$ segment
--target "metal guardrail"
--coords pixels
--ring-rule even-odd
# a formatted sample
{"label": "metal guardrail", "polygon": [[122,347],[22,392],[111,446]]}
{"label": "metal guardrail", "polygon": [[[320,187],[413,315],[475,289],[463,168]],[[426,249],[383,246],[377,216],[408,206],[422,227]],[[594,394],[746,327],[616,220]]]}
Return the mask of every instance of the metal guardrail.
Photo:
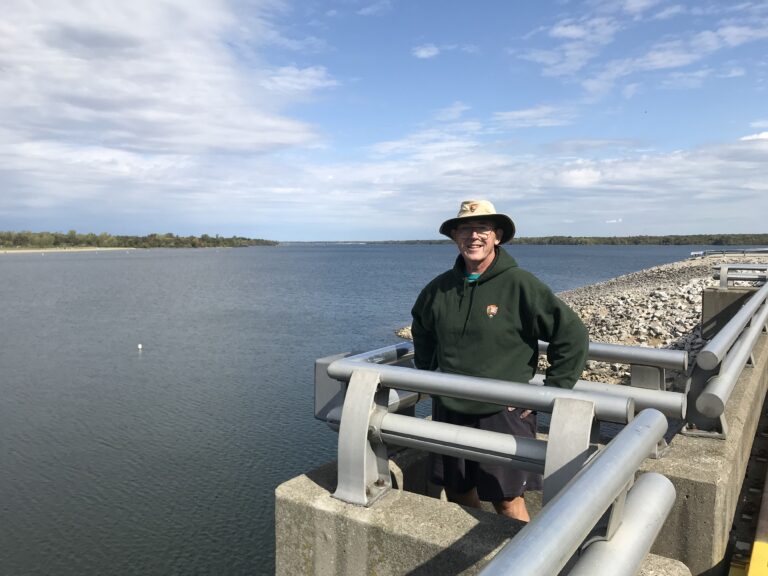
{"label": "metal guardrail", "polygon": [[720,250],[713,250],[693,251],[689,254],[691,258],[700,258],[713,255],[739,255],[762,254],[768,254],[768,248],[749,248],[743,249],[729,248],[725,248]]}
{"label": "metal guardrail", "polygon": [[567,576],[634,576],[638,571],[645,557],[649,552],[665,521],[675,501],[676,491],[672,483],[665,476],[655,473],[646,473],[641,476],[627,494],[622,524],[611,539],[593,542],[583,551],[579,560]]}
{"label": "metal guardrail", "polygon": [[[339,419],[338,482],[334,497],[359,506],[370,506],[391,488],[387,447],[403,446],[485,462],[503,463],[544,474],[543,511],[512,541],[512,545],[531,531],[545,530],[548,544],[546,566],[559,566],[541,571],[532,558],[543,558],[536,550],[525,552],[526,562],[533,562],[531,570],[520,569],[514,547],[499,554],[494,562],[504,564],[505,558],[512,557],[515,573],[556,573],[580,546],[603,540],[612,542],[633,526],[644,526],[644,536],[621,548],[621,554],[630,559],[643,558],[668,512],[668,480],[661,476],[654,481],[652,475],[632,489],[633,476],[643,460],[656,451],[667,429],[667,420],[659,410],[645,409],[636,416],[634,398],[592,390],[572,390],[411,369],[413,344],[401,343],[361,354],[318,360],[315,379],[325,371],[327,378],[348,382],[346,389],[331,397],[326,391],[318,396],[332,399],[321,408],[327,420]],[[397,409],[415,402],[422,394],[443,395],[547,411],[552,414],[548,441],[474,429],[393,413]],[[627,425],[601,452],[591,440],[596,420],[607,420]],[[647,403],[655,396],[675,399],[665,409],[676,414],[685,412],[685,395],[655,390],[636,389]],[[667,484],[650,492],[642,486],[649,482]],[[631,391],[632,387],[601,384],[608,389]],[[625,501],[633,502],[645,499],[645,506],[625,507]],[[343,410],[328,407],[340,398],[344,399]],[[607,525],[599,520],[609,508]],[[652,520],[665,510],[660,520]]]}
{"label": "metal guardrail", "polygon": [[765,282],[768,277],[768,264],[752,264],[724,263],[718,266],[713,266],[714,270],[713,277],[720,280],[720,289],[728,289],[729,282],[740,281],[760,281]]}
{"label": "metal guardrail", "polygon": [[[642,412],[571,479],[568,483],[491,561],[481,572],[480,576],[523,574],[557,574],[580,548],[604,513],[626,489],[633,479],[635,472],[666,431],[667,423],[663,415],[657,411],[650,409]],[[654,521],[651,527],[645,525],[640,533],[646,532],[641,542],[619,534],[620,541],[631,540],[605,568],[612,574],[635,574],[630,566],[623,566],[623,560],[630,558],[642,560],[649,548],[668,513],[670,496],[674,500],[674,488],[669,480],[660,475],[652,474],[650,479],[638,483],[629,493],[627,499],[631,504],[630,509],[624,508],[623,518],[632,519],[628,512],[636,515],[638,507],[649,506],[659,510],[661,518]],[[602,556],[599,550],[582,566],[584,559],[580,559],[573,568],[577,574],[595,574],[590,571],[595,555]],[[629,525],[643,525],[642,514]],[[606,542],[608,546],[619,533],[619,528]],[[630,497],[638,487],[641,492]],[[651,490],[645,485],[651,482]]]}
{"label": "metal guardrail", "polygon": [[733,317],[710,341],[699,353],[696,360],[698,366],[706,370],[713,370],[722,362],[726,354],[732,347],[741,334],[744,328],[752,319],[768,297],[768,282],[759,289]]}
{"label": "metal guardrail", "polygon": [[[729,398],[742,371],[750,359],[754,347],[761,334],[765,331],[768,320],[768,283],[761,290],[754,294],[742,309],[718,334],[710,343],[714,343],[719,335],[725,332],[724,342],[728,342],[735,332],[737,326],[740,331],[721,363],[718,374],[709,379],[706,385],[696,401],[696,408],[703,414],[711,418],[717,418],[723,414]],[[710,355],[705,357],[702,364],[697,358],[697,363],[705,369],[713,363],[719,349],[713,347],[715,351],[710,351]],[[738,317],[744,310],[748,310],[750,314],[746,321],[750,323],[749,327],[744,330],[743,319]],[[756,305],[749,305],[756,301]]]}
{"label": "metal guardrail", "polygon": [[[725,322],[698,354],[688,385],[690,408],[683,434],[725,438],[728,432],[728,425],[725,416],[726,406],[740,376],[752,359],[752,351],[768,322],[768,282],[761,286],[747,288],[752,293],[744,295],[744,288],[729,287],[728,283],[737,273],[733,270],[756,269],[754,264],[729,264],[715,267],[721,282],[719,289],[711,291],[710,296],[715,304],[710,311],[712,317],[707,321],[716,326]],[[715,320],[720,314],[732,314],[729,320]],[[733,315],[732,310],[740,300],[743,304]],[[735,294],[727,294],[732,290],[736,290]]]}
{"label": "metal guardrail", "polygon": [[[688,365],[688,353],[682,350],[663,349],[635,346],[629,346],[597,342],[589,342],[588,360],[650,366],[686,371]],[[539,340],[539,353],[545,353],[548,347],[548,343]]]}
{"label": "metal guardrail", "polygon": [[[378,375],[381,385],[387,388],[394,388],[433,395],[446,396],[495,404],[551,412],[556,398],[575,398],[593,402],[598,419],[622,424],[631,420],[634,414],[634,403],[630,398],[617,395],[541,386],[533,386],[529,384],[412,369],[397,366],[377,365],[368,367],[374,369]],[[355,371],[362,368],[359,357],[355,356],[334,361],[328,367],[328,376],[338,380],[349,381]]]}
{"label": "metal guardrail", "polygon": [[[573,389],[577,396],[567,390],[541,387],[545,376],[537,375],[528,383],[519,383],[511,387],[509,382],[426,372],[400,369],[401,366],[410,366],[413,355],[413,344],[408,341],[352,356],[339,355],[319,360],[316,369],[315,384],[316,404],[315,415],[320,419],[337,423],[340,419],[343,391],[339,381],[348,381],[353,370],[374,364],[380,370],[382,382],[398,392],[390,392],[391,412],[416,403],[420,396],[414,389],[413,384],[433,386],[420,391],[451,396],[449,391],[434,392],[434,382],[447,382],[453,385],[451,391],[461,397],[462,389],[476,389],[488,384],[496,390],[497,403],[546,411],[550,411],[555,397],[573,397],[591,399],[594,394],[599,418],[611,421],[626,421],[622,415],[623,405],[614,403],[613,415],[606,414],[606,396],[633,401],[636,411],[648,408],[656,408],[668,417],[682,420],[686,417],[687,399],[685,394],[657,389],[618,385],[582,380],[577,381]],[[590,353],[619,362],[643,361],[652,362],[682,370],[687,367],[687,352],[597,343],[590,343]],[[499,396],[506,397],[514,387],[515,400],[498,402]],[[518,388],[538,384],[537,388]],[[547,345],[541,342],[540,348]]]}

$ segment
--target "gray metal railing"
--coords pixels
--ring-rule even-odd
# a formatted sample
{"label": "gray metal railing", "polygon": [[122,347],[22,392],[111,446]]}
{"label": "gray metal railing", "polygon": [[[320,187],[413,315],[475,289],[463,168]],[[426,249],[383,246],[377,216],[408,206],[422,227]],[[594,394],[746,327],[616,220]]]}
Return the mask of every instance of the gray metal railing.
{"label": "gray metal railing", "polygon": [[768,297],[768,283],[766,283],[750,297],[745,304],[733,317],[707,344],[699,353],[696,360],[698,366],[706,370],[713,370],[722,362],[726,354],[732,347],[741,334],[744,328],[752,319]]}
{"label": "gray metal railing", "polygon": [[[549,526],[547,560],[542,566],[559,566],[539,571],[539,551],[525,553],[532,570],[521,570],[516,559],[515,574],[555,573],[584,543],[621,537],[621,527],[648,523],[643,512],[631,507],[633,519],[626,516],[625,500],[638,500],[627,495],[641,461],[656,451],[667,429],[666,417],[656,409],[645,409],[636,416],[633,398],[594,392],[563,389],[418,370],[407,367],[412,353],[412,344],[402,343],[350,357],[338,357],[321,364],[330,378],[349,382],[343,394],[344,410],[333,413],[339,417],[338,482],[334,497],[352,504],[369,507],[392,487],[388,463],[389,446],[402,446],[484,462],[503,463],[544,474],[543,508],[540,514],[514,540]],[[409,403],[425,393],[551,411],[550,433],[547,441],[481,430],[392,413],[392,409]],[[601,452],[592,441],[596,419],[627,424]],[[645,556],[647,539],[654,539],[660,524],[621,553],[631,559]],[[665,508],[655,501],[666,498],[664,489],[648,496],[641,488],[641,494],[652,510]],[[514,548],[504,549],[497,557],[503,571],[506,557],[516,558]],[[646,394],[673,394],[650,390],[640,390]],[[487,574],[505,573],[489,566]],[[607,525],[599,521],[608,510]],[[400,389],[394,398],[390,392],[393,387]]]}
{"label": "gray metal railing", "polygon": [[[378,364],[370,368],[376,371],[382,386],[432,395],[446,396],[495,404],[502,406],[515,406],[530,409],[551,412],[556,398],[568,398],[581,399],[593,402],[598,419],[611,422],[625,423],[632,419],[634,412],[634,404],[631,398],[625,396],[552,387],[534,386],[528,383],[521,383],[452,374],[411,369],[403,367]],[[365,368],[357,355],[335,361],[328,366],[328,376],[338,380],[349,381],[355,371]]]}
{"label": "gray metal railing", "polygon": [[[643,365],[686,371],[688,364],[688,353],[682,350],[663,349],[596,342],[589,342],[588,359],[597,361]],[[539,340],[539,353],[545,353],[548,347],[548,343]]]}
{"label": "gray metal railing", "polygon": [[[393,405],[402,406],[415,403],[419,398],[418,392],[401,392],[414,390],[413,383],[429,386],[429,382],[448,382],[454,384],[452,390],[458,394],[463,390],[481,388],[489,383],[500,395],[510,393],[509,382],[496,381],[455,375],[435,375],[429,372],[405,371],[391,364],[409,364],[413,357],[413,344],[407,341],[396,344],[360,354],[334,359],[327,367],[327,375],[336,380],[347,381],[355,369],[373,364],[378,367],[386,365],[382,373],[382,381],[389,387],[400,390],[396,401],[393,395],[390,401]],[[637,411],[647,408],[656,408],[668,417],[682,420],[686,417],[687,400],[685,394],[669,391],[578,380],[572,391],[585,394],[588,400],[595,394],[599,418],[611,421],[624,420],[620,413],[606,414],[605,395],[626,400],[631,399]],[[654,362],[658,365],[684,370],[687,365],[687,353],[680,351],[590,343],[590,351],[603,358],[609,357],[614,361],[630,362],[640,360],[644,363]],[[506,404],[545,411],[550,410],[555,397],[575,397],[566,390],[542,387],[544,376],[536,375],[529,384],[521,383],[515,387],[515,391],[526,398],[518,397]],[[337,409],[332,412],[332,420],[337,421],[340,414],[342,395],[337,397]],[[520,385],[538,384],[536,389],[518,389]],[[338,383],[329,382],[328,385],[338,387]],[[449,392],[443,390],[442,395],[451,396]],[[315,414],[325,420],[330,419],[319,414]],[[443,376],[451,376],[447,381],[443,380]],[[620,411],[620,404],[613,404]],[[318,384],[319,374],[316,378],[316,389]],[[424,393],[436,393],[422,389]],[[577,394],[577,398],[586,398]],[[623,350],[627,355],[620,355]],[[529,406],[526,402],[536,404]]]}
{"label": "gray metal railing", "polygon": [[768,277],[768,264],[755,264],[747,263],[743,264],[733,263],[725,263],[714,267],[713,277],[720,280],[720,289],[727,289],[729,282],[740,281],[760,281],[765,282]]}
{"label": "gray metal railing", "polygon": [[727,255],[731,254],[736,255],[764,254],[768,253],[768,248],[745,248],[741,249],[733,248],[724,248],[718,250],[714,249],[710,250],[694,251],[690,253],[691,258],[699,258],[714,255]]}
{"label": "gray metal railing", "polygon": [[637,573],[660,531],[675,501],[676,491],[671,481],[664,476],[656,473],[646,473],[641,476],[627,494],[622,523],[611,539],[592,542],[583,552],[568,576],[633,576]]}
{"label": "gray metal railing", "polygon": [[[716,418],[723,414],[729,398],[742,371],[750,358],[753,349],[758,339],[765,329],[768,321],[768,304],[763,296],[761,307],[756,310],[748,320],[751,324],[747,329],[739,328],[742,330],[723,360],[718,374],[709,379],[704,389],[696,400],[696,408],[704,415],[712,418]],[[728,328],[736,318],[734,318],[721,332]],[[756,293],[748,303],[757,297]],[[740,318],[736,325],[742,323]]]}
{"label": "gray metal railing", "polygon": [[[633,480],[635,471],[663,436],[667,428],[666,418],[657,411],[651,409],[642,411],[633,422],[627,426],[600,452],[577,473],[568,483],[491,561],[481,572],[481,576],[522,574],[526,575],[557,574],[580,548],[602,516]],[[652,503],[660,499],[662,510],[669,497],[669,490],[675,491],[670,482],[661,476],[669,484],[661,492],[649,494],[648,488],[642,487],[640,496],[650,497]],[[645,537],[640,546],[630,545],[631,552],[623,555],[643,558],[647,550]],[[649,534],[652,542],[662,524],[657,522]],[[617,570],[619,558],[614,558],[609,566]],[[613,571],[613,574],[634,573]],[[636,512],[636,506],[631,506],[632,513]],[[607,541],[612,542],[617,532]],[[651,480],[655,485],[661,481]],[[637,501],[637,494],[631,501]]]}

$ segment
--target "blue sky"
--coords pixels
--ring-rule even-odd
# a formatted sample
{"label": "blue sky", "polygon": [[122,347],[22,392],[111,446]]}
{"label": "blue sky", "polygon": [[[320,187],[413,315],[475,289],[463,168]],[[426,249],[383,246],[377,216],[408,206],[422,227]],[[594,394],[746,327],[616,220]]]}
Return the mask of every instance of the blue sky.
{"label": "blue sky", "polygon": [[487,198],[516,221],[519,236],[727,233],[768,232],[768,2],[643,0],[461,1],[105,0],[6,0],[0,20],[0,230],[243,235],[281,240],[437,239],[439,223],[455,214],[462,199]]}

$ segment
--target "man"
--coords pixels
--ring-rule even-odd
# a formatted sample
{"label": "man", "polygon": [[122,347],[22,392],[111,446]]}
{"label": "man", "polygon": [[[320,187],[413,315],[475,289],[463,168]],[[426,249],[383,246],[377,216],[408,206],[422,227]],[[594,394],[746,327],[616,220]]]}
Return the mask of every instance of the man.
{"label": "man", "polygon": [[[533,275],[519,268],[514,260],[500,245],[514,238],[515,226],[509,217],[496,211],[492,203],[484,200],[470,200],[462,203],[457,217],[444,221],[439,231],[457,243],[459,254],[453,268],[434,279],[422,290],[412,310],[416,368],[517,382],[527,382],[534,376],[538,361],[538,339],[549,342],[545,385],[572,388],[584,368],[588,347],[588,332],[578,316]],[[505,465],[486,464],[448,456],[432,455],[432,481],[445,488],[449,501],[478,508],[481,500],[492,502],[498,513],[524,521],[530,520],[523,496],[526,489],[541,489],[541,476]],[[537,416],[529,410],[445,397],[433,399],[433,420],[535,438]]]}

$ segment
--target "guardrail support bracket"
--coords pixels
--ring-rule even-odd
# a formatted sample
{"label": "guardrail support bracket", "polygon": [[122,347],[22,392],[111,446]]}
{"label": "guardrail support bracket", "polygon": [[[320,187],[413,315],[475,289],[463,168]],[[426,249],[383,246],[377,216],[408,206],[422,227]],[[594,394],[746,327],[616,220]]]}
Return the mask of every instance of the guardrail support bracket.
{"label": "guardrail support bracket", "polygon": [[546,505],[573,477],[582,467],[589,457],[595,450],[591,443],[595,430],[595,417],[594,404],[588,401],[558,398],[554,402],[547,445],[543,483],[542,505]]}
{"label": "guardrail support bracket", "polygon": [[387,450],[383,443],[369,441],[369,429],[373,422],[380,421],[380,412],[386,413],[389,394],[389,389],[379,389],[379,373],[371,370],[355,370],[350,379],[344,402],[344,417],[340,423],[338,450],[338,485],[333,497],[346,502],[367,507],[383,496],[391,487]]}

